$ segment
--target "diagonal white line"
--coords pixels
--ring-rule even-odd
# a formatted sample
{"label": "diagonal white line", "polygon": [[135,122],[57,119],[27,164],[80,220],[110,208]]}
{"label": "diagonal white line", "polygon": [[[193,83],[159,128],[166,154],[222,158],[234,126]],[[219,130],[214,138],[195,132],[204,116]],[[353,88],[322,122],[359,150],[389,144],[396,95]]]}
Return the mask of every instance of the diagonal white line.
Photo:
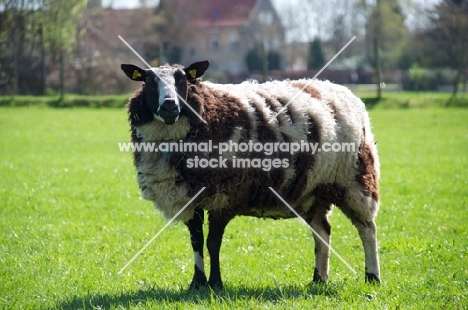
{"label": "diagonal white line", "polygon": [[184,98],[181,97],[175,90],[173,86],[168,84],[161,78],[153,67],[147,63],[143,57],[125,40],[119,35],[118,34],[119,39],[142,61],[147,67],[155,73],[158,78],[173,91],[177,94],[178,98],[196,115],[200,118],[200,120],[207,124],[207,122],[189,105]]}
{"label": "diagonal white line", "polygon": [[325,241],[309,224],[279,195],[272,187],[268,187],[297,217],[305,224],[308,226],[313,233],[314,234],[343,262],[355,275],[356,271],[338,254],[330,245],[330,244]]}
{"label": "diagonal white line", "polygon": [[117,274],[119,275],[147,248],[164,230],[182,213],[193,201],[206,187],[203,187],[190,201],[186,203],[186,204],[171,220],[167,222],[165,226],[159,230],[159,232],[154,235],[151,240],[146,243],[142,248],[141,250],[136,253],[130,261],[128,261],[126,265],[120,269],[120,270]]}
{"label": "diagonal white line", "polygon": [[356,36],[355,36],[341,49],[335,55],[335,56],[328,61],[321,70],[316,73],[313,78],[308,81],[293,97],[293,98],[289,100],[289,102],[278,111],[268,122],[269,123],[273,122],[279,114],[286,110],[288,105],[304,90],[307,86],[309,86],[312,81],[333,62],[352,42],[354,40],[355,40]]}

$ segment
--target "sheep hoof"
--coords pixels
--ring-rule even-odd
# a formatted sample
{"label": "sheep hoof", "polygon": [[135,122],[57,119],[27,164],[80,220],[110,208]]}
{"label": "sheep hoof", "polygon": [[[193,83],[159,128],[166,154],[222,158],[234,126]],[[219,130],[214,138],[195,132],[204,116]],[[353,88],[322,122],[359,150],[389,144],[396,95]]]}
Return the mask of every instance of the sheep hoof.
{"label": "sheep hoof", "polygon": [[223,290],[223,285],[221,281],[210,281],[209,280],[208,285],[212,290],[214,290],[218,291]]}
{"label": "sheep hoof", "polygon": [[199,290],[208,286],[208,283],[206,277],[202,278],[193,278],[193,279],[189,287],[189,290]]}
{"label": "sheep hoof", "polygon": [[326,283],[327,281],[321,278],[318,272],[318,270],[316,267],[314,270],[313,278],[312,282],[315,283]]}
{"label": "sheep hoof", "polygon": [[366,271],[365,276],[366,283],[367,282],[373,284],[380,284],[381,282],[380,278],[376,275],[372,273],[367,273]]}

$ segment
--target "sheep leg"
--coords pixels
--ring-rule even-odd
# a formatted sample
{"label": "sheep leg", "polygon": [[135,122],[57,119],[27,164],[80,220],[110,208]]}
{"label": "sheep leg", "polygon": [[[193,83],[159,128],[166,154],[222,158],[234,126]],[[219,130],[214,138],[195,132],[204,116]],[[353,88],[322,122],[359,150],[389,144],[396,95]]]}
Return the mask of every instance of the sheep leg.
{"label": "sheep leg", "polygon": [[352,221],[358,231],[360,237],[362,241],[365,255],[365,276],[366,282],[380,283],[380,273],[378,253],[377,248],[377,240],[376,233],[377,229],[374,221],[364,222],[357,219],[353,219]]}
{"label": "sheep leg", "polygon": [[[331,239],[331,227],[329,223],[327,215],[328,211],[331,207],[331,205],[326,205],[320,206],[314,205],[313,207],[316,211],[313,216],[311,221],[309,222],[314,230],[313,236],[315,244],[315,265],[313,277],[313,282],[325,282],[328,280],[330,248],[329,247]],[[319,238],[316,234],[317,233],[321,238]],[[323,243],[324,240],[327,244]]]}
{"label": "sheep leg", "polygon": [[216,213],[209,213],[209,231],[207,239],[207,247],[209,252],[211,265],[210,268],[210,275],[209,279],[208,284],[211,288],[218,289],[222,289],[223,285],[221,276],[219,260],[219,255],[223,236],[225,228],[231,218],[226,217]]}
{"label": "sheep leg", "polygon": [[186,223],[189,230],[190,234],[191,243],[194,255],[194,273],[190,288],[198,289],[207,285],[207,280],[204,268],[203,250],[204,244],[203,226],[204,218],[204,213],[203,209],[195,209],[193,218]]}

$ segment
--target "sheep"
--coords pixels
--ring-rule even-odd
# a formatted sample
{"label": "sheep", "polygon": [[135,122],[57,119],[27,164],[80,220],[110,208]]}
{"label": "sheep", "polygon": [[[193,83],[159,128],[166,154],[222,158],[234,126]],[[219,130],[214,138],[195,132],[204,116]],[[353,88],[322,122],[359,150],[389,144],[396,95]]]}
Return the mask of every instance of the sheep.
{"label": "sheep", "polygon": [[[153,143],[166,147],[164,152],[134,150],[133,158],[142,197],[153,202],[155,207],[168,219],[176,217],[188,227],[194,256],[194,274],[189,288],[223,288],[219,260],[220,249],[226,225],[236,216],[251,216],[261,218],[286,219],[295,217],[294,213],[284,205],[270,189],[274,189],[314,230],[315,254],[315,265],[312,282],[324,282],[328,281],[331,226],[327,218],[334,204],[349,218],[357,230],[363,245],[365,257],[365,282],[380,283],[380,271],[378,255],[375,218],[380,207],[379,186],[380,165],[368,114],[363,103],[345,87],[315,79],[272,81],[261,83],[249,81],[238,84],[219,84],[202,81],[201,77],[209,66],[209,61],[200,61],[186,67],[179,65],[167,65],[146,70],[131,64],[122,64],[121,68],[131,80],[144,82],[128,101],[127,109],[133,143]],[[282,152],[277,149],[272,153],[257,153],[233,148],[224,153],[224,159],[214,150],[168,151],[168,144],[201,143],[226,146],[228,142],[232,145],[261,143],[276,146],[293,142],[323,146],[335,143],[347,143],[357,146],[354,150],[343,152]],[[205,274],[203,249],[205,240],[203,234],[204,210],[208,215],[208,235],[206,240],[211,262],[209,280]],[[235,166],[238,159],[254,161],[256,157],[257,164],[277,160],[275,168]],[[222,165],[217,168],[195,166],[196,160],[215,163],[218,158]],[[206,188],[190,205],[186,205],[202,188]]]}

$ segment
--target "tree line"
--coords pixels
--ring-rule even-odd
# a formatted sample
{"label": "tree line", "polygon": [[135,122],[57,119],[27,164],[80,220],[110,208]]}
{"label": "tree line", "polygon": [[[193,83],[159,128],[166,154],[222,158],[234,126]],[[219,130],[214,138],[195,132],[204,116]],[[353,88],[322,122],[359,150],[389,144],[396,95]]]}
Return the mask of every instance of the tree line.
{"label": "tree line", "polygon": [[[301,41],[309,41],[306,67],[317,70],[353,36],[357,36],[356,41],[345,50],[335,65],[346,67],[345,59],[353,70],[407,70],[406,88],[417,90],[433,89],[442,81],[453,83],[453,94],[458,93],[460,84],[467,81],[468,51],[468,0],[440,0],[431,7],[423,7],[413,0],[332,0],[321,3],[309,0],[280,2],[278,8],[288,35],[288,44]],[[85,33],[86,27],[78,26],[86,8],[94,1],[80,0],[75,1],[59,0],[0,0],[0,94],[47,94],[46,75],[53,72],[59,82],[56,91],[62,95],[66,92],[65,80],[67,64],[73,61],[73,54]],[[148,58],[160,57],[163,50],[167,61],[177,62],[185,40],[191,36],[194,30],[189,23],[177,23],[175,15],[168,11],[168,7],[161,6],[153,10],[152,19],[142,31]],[[285,64],[293,61],[296,51],[292,49],[274,54],[265,54],[260,45],[252,48],[245,60],[251,70],[262,70],[265,60],[275,69],[284,69]],[[162,6],[167,1],[161,1]]]}
{"label": "tree line", "polygon": [[[337,52],[355,34],[357,38],[343,53],[343,57],[354,60],[351,65],[357,70],[376,70],[379,66],[383,71],[404,70],[408,72],[407,79],[401,81],[406,89],[419,90],[437,89],[437,84],[453,83],[453,94],[458,93],[458,86],[468,79],[468,0],[441,0],[434,2],[410,0],[331,0],[324,2],[308,0],[304,1],[291,0],[281,6],[286,26],[289,30],[289,41],[301,41],[305,40],[310,42],[308,60],[309,68],[317,68],[321,66],[324,51],[331,55]],[[378,60],[376,56],[376,47],[378,51]]]}
{"label": "tree line", "polygon": [[76,30],[76,26],[86,7],[87,0],[68,1],[64,0],[0,0],[0,92],[14,94],[45,94],[45,81],[46,67],[51,66],[59,69],[60,83],[59,91],[62,96],[65,91],[64,87],[65,83],[65,55],[72,51],[76,37],[80,35]]}

